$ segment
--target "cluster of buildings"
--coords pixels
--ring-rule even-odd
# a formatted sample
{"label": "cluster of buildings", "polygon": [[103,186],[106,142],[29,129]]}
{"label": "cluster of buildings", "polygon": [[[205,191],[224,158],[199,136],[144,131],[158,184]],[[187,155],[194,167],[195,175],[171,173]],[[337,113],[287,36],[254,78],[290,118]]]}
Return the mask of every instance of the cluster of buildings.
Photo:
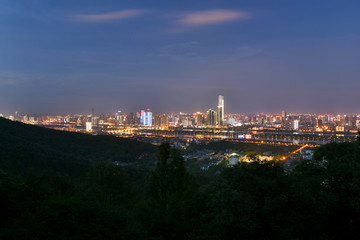
{"label": "cluster of buildings", "polygon": [[184,113],[180,112],[179,114],[170,113],[172,114],[159,114],[153,115],[148,108],[145,112],[144,110],[135,113],[133,112],[128,115],[124,116],[122,121],[124,124],[137,125],[149,126],[158,127],[176,126],[189,127],[214,126],[222,126],[226,125],[225,119],[224,108],[224,97],[220,94],[218,98],[219,103],[216,110],[210,109],[205,113],[200,112],[196,112],[192,114]]}
{"label": "cluster of buildings", "polygon": [[[218,165],[223,164],[230,167],[237,165],[240,163],[249,163],[259,159],[262,162],[277,160],[283,160],[283,156],[277,155],[271,152],[256,153],[252,154],[247,154],[242,151],[241,152],[228,149],[224,151],[215,151],[207,149],[192,152],[188,152],[184,157],[185,160],[188,161],[192,159],[195,160],[200,169],[204,171],[208,170],[211,167]],[[296,161],[304,159],[311,159],[313,155],[315,150],[308,148],[304,148],[294,154],[289,154],[287,160],[286,165],[286,169],[290,169],[292,161]]]}
{"label": "cluster of buildings", "polygon": [[221,128],[245,126],[277,129],[325,132],[338,132],[355,131],[360,128],[360,114],[340,114],[336,115],[330,114],[311,114],[287,113],[284,111],[278,114],[229,114],[225,114],[225,103],[223,95],[219,95],[217,109],[209,109],[205,112],[185,113],[181,112],[177,114],[171,113],[154,114],[148,109],[137,112],[124,113],[119,111],[114,114],[95,115],[93,110],[89,115],[80,114],[63,116],[56,116],[32,114],[24,114],[22,115],[17,112],[13,115],[3,116],[9,119],[22,122],[47,126],[66,126],[69,130],[83,129],[88,132],[100,127],[108,126],[119,127],[137,127],[160,128],[176,127],[191,128]]}

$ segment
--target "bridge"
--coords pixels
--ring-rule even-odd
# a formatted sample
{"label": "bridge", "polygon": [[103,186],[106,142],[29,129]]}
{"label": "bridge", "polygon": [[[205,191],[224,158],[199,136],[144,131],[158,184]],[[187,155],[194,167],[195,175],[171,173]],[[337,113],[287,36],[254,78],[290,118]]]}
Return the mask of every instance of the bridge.
{"label": "bridge", "polygon": [[303,145],[307,144],[316,145],[321,145],[333,142],[339,143],[356,141],[357,137],[357,133],[345,132],[319,132],[303,131],[281,130],[255,130],[223,128],[171,128],[167,129],[147,128],[139,128],[134,131],[139,135],[143,134],[167,137],[183,137],[188,138],[211,139],[221,139],[251,141],[269,143],[276,143],[296,144]]}

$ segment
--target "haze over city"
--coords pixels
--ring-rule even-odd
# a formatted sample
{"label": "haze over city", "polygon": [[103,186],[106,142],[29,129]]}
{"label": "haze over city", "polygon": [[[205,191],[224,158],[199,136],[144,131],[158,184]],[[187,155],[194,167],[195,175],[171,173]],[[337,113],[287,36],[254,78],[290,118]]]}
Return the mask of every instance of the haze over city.
{"label": "haze over city", "polygon": [[226,112],[280,112],[284,109],[290,112],[311,112],[356,113],[360,112],[358,95],[360,73],[358,65],[360,31],[358,25],[360,18],[358,11],[360,5],[358,1],[191,1],[113,1],[21,1],[3,0],[0,12],[0,113],[9,114],[18,111],[22,113],[89,113],[93,107],[99,112],[132,111],[149,108],[156,113],[205,111],[217,104],[216,96],[220,94],[226,96]]}

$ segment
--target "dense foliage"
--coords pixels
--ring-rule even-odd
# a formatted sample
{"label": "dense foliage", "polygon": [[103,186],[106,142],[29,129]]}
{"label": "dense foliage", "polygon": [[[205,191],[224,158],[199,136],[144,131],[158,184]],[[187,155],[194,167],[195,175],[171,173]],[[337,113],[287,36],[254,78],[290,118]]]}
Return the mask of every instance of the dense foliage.
{"label": "dense foliage", "polygon": [[56,172],[74,176],[78,176],[87,172],[90,165],[99,160],[117,161],[134,165],[140,165],[147,170],[152,165],[151,158],[156,149],[153,145],[139,142],[127,139],[118,138],[111,136],[95,136],[84,134],[59,131],[23,124],[19,122],[15,122],[0,118],[0,168],[4,171],[22,175],[25,175],[32,171],[38,173],[48,169]]}
{"label": "dense foliage", "polygon": [[318,149],[312,160],[305,160],[297,164],[293,170],[284,170],[283,162],[263,162],[243,163],[237,166],[224,168],[221,173],[199,181],[196,176],[192,176],[187,172],[184,160],[178,151],[170,148],[170,144],[164,143],[159,148],[156,157],[156,163],[143,183],[144,187],[139,189],[127,175],[128,170],[114,164],[110,161],[95,161],[85,174],[76,181],[68,176],[56,173],[28,174],[24,179],[1,171],[0,176],[0,239],[350,239],[360,237],[358,227],[360,223],[360,143],[329,144]]}

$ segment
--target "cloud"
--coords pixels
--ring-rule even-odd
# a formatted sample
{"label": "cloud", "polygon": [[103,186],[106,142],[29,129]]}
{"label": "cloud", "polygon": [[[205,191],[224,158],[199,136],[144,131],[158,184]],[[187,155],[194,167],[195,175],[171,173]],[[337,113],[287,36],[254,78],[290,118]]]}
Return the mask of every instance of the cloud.
{"label": "cloud", "polygon": [[39,76],[35,76],[19,73],[1,72],[0,73],[0,87],[1,85],[8,86],[17,86],[29,83],[32,83],[39,79]]}
{"label": "cloud", "polygon": [[168,45],[162,47],[158,56],[163,57],[170,57],[170,58],[178,60],[190,57],[193,57],[197,55],[197,52],[195,51],[195,47],[199,45],[199,43],[194,41],[190,42],[177,43]]}
{"label": "cloud", "polygon": [[255,48],[247,46],[241,46],[243,47],[239,47],[237,48],[239,55],[239,56],[244,57],[254,56],[257,55],[262,54],[264,53],[262,49]]}
{"label": "cloud", "polygon": [[120,11],[110,12],[99,14],[77,14],[72,16],[72,18],[78,21],[89,22],[102,22],[114,20],[125,19],[135,17],[143,14],[147,12],[148,12],[148,10],[136,9],[131,9],[129,10],[124,10]]}
{"label": "cloud", "polygon": [[216,9],[214,10],[210,10],[194,12],[181,15],[177,22],[182,26],[185,27],[193,27],[210,25],[224,23],[248,18],[249,15],[245,12],[232,10]]}

